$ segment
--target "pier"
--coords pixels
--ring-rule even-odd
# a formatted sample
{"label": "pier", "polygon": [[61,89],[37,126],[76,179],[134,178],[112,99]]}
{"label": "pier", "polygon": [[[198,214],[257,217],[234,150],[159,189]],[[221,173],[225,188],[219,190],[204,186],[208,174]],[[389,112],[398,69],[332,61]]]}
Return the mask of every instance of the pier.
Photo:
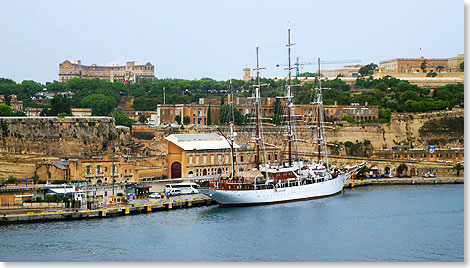
{"label": "pier", "polygon": [[200,197],[186,198],[171,200],[163,200],[145,203],[127,204],[112,204],[96,209],[81,209],[63,210],[35,212],[28,212],[25,214],[5,214],[0,217],[0,225],[23,223],[46,222],[53,221],[74,220],[100,218],[105,218],[109,217],[122,216],[161,211],[166,211],[176,209],[213,205],[217,203],[210,198],[203,196]]}
{"label": "pier", "polygon": [[363,186],[376,185],[389,185],[420,184],[460,184],[464,183],[464,178],[454,178],[383,178],[369,179],[353,180],[349,180],[345,182],[344,188],[351,188]]}

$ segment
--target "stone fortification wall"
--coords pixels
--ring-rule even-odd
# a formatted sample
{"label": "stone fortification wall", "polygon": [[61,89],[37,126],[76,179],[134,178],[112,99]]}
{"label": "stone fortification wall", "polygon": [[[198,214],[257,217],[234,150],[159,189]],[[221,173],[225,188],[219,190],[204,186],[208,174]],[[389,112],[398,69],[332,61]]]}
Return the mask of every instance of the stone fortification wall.
{"label": "stone fortification wall", "polygon": [[106,147],[109,139],[115,128],[115,123],[113,118],[109,117],[67,117],[63,118],[51,117],[0,117],[0,153],[9,154],[40,154],[49,156],[64,157],[71,157],[94,156],[99,155]]}
{"label": "stone fortification wall", "polygon": [[[423,131],[423,126],[428,126],[430,122],[446,122],[458,118],[463,118],[464,113],[464,109],[455,109],[451,111],[442,111],[427,113],[406,113],[393,115],[390,124],[375,123],[353,124],[342,122],[341,125],[336,125],[335,129],[326,131],[327,143],[344,144],[347,142],[358,143],[366,141],[370,141],[373,149],[389,149],[398,145],[411,145],[416,148],[424,148],[430,145],[458,147],[463,147],[463,135],[458,131],[443,133],[431,133]],[[264,138],[266,143],[274,144],[281,148],[285,146],[283,141],[285,132],[285,127],[265,127],[263,129]],[[313,130],[307,126],[296,126],[296,132],[298,139],[307,140],[309,143],[301,142],[297,143],[299,151],[309,151],[313,149]],[[237,138],[237,143],[246,144],[253,140],[252,137],[255,131],[253,126],[236,126]],[[218,133],[217,129],[213,126],[195,126],[172,132],[187,133]],[[154,130],[156,141],[168,134],[168,130]],[[228,126],[220,126],[221,131],[228,133]],[[459,129],[463,132],[463,122]],[[435,144],[437,140],[441,140],[441,144]],[[338,153],[343,154],[340,148]]]}

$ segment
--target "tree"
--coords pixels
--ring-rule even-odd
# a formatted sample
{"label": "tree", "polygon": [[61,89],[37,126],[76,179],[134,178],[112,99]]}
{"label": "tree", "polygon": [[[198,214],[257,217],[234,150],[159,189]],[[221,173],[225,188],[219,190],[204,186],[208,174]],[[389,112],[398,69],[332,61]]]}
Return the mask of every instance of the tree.
{"label": "tree", "polygon": [[464,61],[462,61],[459,66],[462,72],[463,70],[464,72]]}
{"label": "tree", "polygon": [[432,72],[427,73],[427,77],[434,77],[438,75],[436,72],[432,71]]}
{"label": "tree", "polygon": [[183,124],[186,125],[190,124],[190,117],[188,116],[184,116],[183,119]]}
{"label": "tree", "polygon": [[[225,104],[221,106],[219,114],[219,119],[222,125],[223,124],[228,124],[226,123],[230,122],[231,116],[231,110],[230,105]],[[239,125],[243,124],[244,120],[244,116],[242,115],[241,111],[235,108],[234,111],[234,123],[235,125]]]}
{"label": "tree", "polygon": [[425,59],[421,64],[420,68],[422,69],[423,73],[425,73],[426,72],[427,64]]}
{"label": "tree", "polygon": [[90,108],[92,109],[92,114],[95,115],[101,115],[101,116],[109,114],[114,108],[116,105],[116,101],[114,97],[108,96],[103,95],[105,94],[93,94],[84,98],[81,103],[83,107]]}
{"label": "tree", "polygon": [[12,99],[11,95],[6,95],[5,98],[5,102],[4,103],[9,106],[11,105],[11,99]]}
{"label": "tree", "polygon": [[373,63],[371,63],[364,66],[359,69],[359,72],[362,76],[373,75],[373,72],[376,68],[377,70],[378,65]]}
{"label": "tree", "polygon": [[0,116],[11,116],[12,112],[12,110],[8,105],[4,104],[0,104]]}
{"label": "tree", "polygon": [[57,115],[63,113],[67,115],[72,115],[71,110],[71,99],[70,99],[64,95],[55,95],[53,99],[51,101],[51,108],[48,113],[48,115]]}
{"label": "tree", "polygon": [[132,125],[134,122],[135,121],[129,118],[128,118],[127,114],[121,112],[117,110],[114,110],[114,111],[108,114],[108,116],[112,117],[115,119],[116,125],[120,125],[128,127],[132,127]]}
{"label": "tree", "polygon": [[460,176],[460,171],[464,170],[464,166],[460,163],[458,163],[454,165],[452,169],[456,170],[457,174],[457,176]]}
{"label": "tree", "polygon": [[436,70],[439,72],[441,72],[445,69],[444,66],[440,65],[436,67]]}
{"label": "tree", "polygon": [[209,104],[207,115],[207,121],[206,125],[211,125],[212,121],[211,110],[211,105]]}
{"label": "tree", "polygon": [[391,117],[391,110],[387,108],[387,109],[382,110],[381,108],[379,111],[379,119],[383,122],[388,122],[389,124]]}
{"label": "tree", "polygon": [[225,124],[229,122],[230,122],[231,115],[230,114],[230,105],[224,104],[223,104],[220,109],[219,114],[219,119],[221,123],[221,124]]}
{"label": "tree", "polygon": [[283,112],[283,108],[279,99],[280,98],[276,98],[276,99],[273,105],[273,124],[278,125],[281,123],[282,119]]}
{"label": "tree", "polygon": [[138,121],[142,124],[146,123],[147,121],[148,116],[144,114],[140,114],[138,118]]}
{"label": "tree", "polygon": [[176,124],[181,124],[181,115],[177,114],[179,115],[175,115],[175,121],[178,123]]}

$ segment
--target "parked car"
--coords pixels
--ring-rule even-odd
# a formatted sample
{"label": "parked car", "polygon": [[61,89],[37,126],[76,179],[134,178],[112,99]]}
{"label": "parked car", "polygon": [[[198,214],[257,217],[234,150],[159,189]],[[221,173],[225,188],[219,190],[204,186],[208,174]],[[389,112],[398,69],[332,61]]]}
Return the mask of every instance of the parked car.
{"label": "parked car", "polygon": [[0,188],[6,187],[5,184],[0,184]]}
{"label": "parked car", "polygon": [[433,178],[436,176],[432,173],[425,173],[424,176],[426,178]]}
{"label": "parked car", "polygon": [[405,174],[404,177],[407,178],[411,178],[411,175],[409,174]]}
{"label": "parked car", "polygon": [[179,189],[171,189],[168,193],[167,191],[167,195],[170,196],[175,196],[183,194],[181,193],[183,192]]}
{"label": "parked car", "polygon": [[161,197],[160,193],[152,193],[149,195],[149,199],[150,198],[160,199]]}
{"label": "parked car", "polygon": [[383,174],[382,177],[387,178],[393,178],[393,175],[391,174]]}
{"label": "parked car", "polygon": [[405,176],[402,174],[398,174],[397,177],[399,178],[403,178]]}

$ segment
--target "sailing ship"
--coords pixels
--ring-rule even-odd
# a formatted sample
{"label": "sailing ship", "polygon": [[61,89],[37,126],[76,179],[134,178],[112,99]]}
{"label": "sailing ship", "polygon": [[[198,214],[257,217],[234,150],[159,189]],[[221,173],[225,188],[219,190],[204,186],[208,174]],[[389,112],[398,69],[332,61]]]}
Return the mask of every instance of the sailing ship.
{"label": "sailing ship", "polygon": [[[320,75],[315,102],[311,103],[316,106],[316,141],[318,161],[307,165],[298,159],[292,160],[292,146],[297,140],[294,135],[293,126],[294,117],[291,113],[293,105],[293,99],[291,79],[291,72],[290,53],[292,44],[290,38],[290,26],[288,32],[288,68],[289,74],[286,89],[287,110],[286,121],[287,129],[286,133],[288,149],[288,162],[277,166],[271,166],[267,163],[263,166],[260,162],[260,149],[266,145],[263,140],[260,129],[265,118],[260,118],[260,89],[266,85],[260,84],[260,69],[258,55],[259,45],[256,46],[256,62],[257,84],[253,86],[254,91],[255,117],[256,133],[254,139],[256,153],[255,158],[255,166],[252,171],[237,172],[235,168],[236,162],[234,147],[236,135],[234,131],[234,121],[232,84],[230,81],[230,105],[231,109],[230,132],[228,137],[218,128],[219,132],[227,139],[231,148],[231,172],[225,176],[203,183],[200,192],[218,202],[221,207],[239,206],[262,205],[329,197],[342,192],[344,184],[352,174],[364,166],[364,162],[346,170],[331,170],[328,163],[325,134],[325,126],[327,122],[323,122],[323,107],[321,83]],[[322,154],[326,162],[321,160]]]}

